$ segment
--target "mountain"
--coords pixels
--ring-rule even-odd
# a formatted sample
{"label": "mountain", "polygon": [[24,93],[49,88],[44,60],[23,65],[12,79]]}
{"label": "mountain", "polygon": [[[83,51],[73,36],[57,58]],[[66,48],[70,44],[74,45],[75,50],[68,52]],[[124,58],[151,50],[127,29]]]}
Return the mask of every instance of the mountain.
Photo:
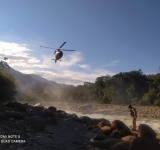
{"label": "mountain", "polygon": [[2,69],[13,76],[15,78],[17,86],[17,90],[19,94],[22,93],[24,93],[34,91],[45,89],[54,88],[70,88],[74,87],[73,85],[59,84],[53,81],[51,81],[41,77],[41,76],[34,74],[24,74],[10,67],[8,67],[6,66],[6,62],[1,61],[0,63],[0,67],[1,71]]}
{"label": "mountain", "polygon": [[53,86],[54,84],[54,87],[63,88],[71,88],[76,86],[71,85],[61,84],[54,82],[56,81],[48,80],[38,75],[34,74],[30,74],[30,76],[33,76],[31,77],[40,82],[45,82]]}

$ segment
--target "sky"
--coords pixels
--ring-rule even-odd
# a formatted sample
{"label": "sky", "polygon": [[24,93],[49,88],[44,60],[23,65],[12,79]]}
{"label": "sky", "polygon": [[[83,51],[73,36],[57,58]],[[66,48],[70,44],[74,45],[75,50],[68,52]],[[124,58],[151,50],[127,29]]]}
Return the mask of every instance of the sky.
{"label": "sky", "polygon": [[[83,85],[84,82],[95,82],[97,77],[105,75],[114,75],[120,72],[129,72],[129,71],[142,69],[143,73],[148,74],[154,74],[159,73],[160,61],[160,0],[76,0],[14,0],[16,1],[7,0],[5,1],[1,1],[0,10],[0,59],[3,60],[4,56],[8,58],[7,63],[14,69],[26,74],[37,74],[49,80],[52,80],[58,83],[77,85]],[[58,48],[66,41],[66,44],[62,47],[65,49],[72,49],[77,51],[71,52],[63,52],[63,56],[61,60],[56,63],[52,60],[54,57],[54,50],[43,48],[39,46]]]}

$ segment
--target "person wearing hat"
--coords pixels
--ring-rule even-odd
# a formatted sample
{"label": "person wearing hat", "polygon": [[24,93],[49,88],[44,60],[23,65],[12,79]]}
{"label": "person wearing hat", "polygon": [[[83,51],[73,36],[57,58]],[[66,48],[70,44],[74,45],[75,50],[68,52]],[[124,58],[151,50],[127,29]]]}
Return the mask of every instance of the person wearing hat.
{"label": "person wearing hat", "polygon": [[130,110],[130,114],[133,119],[133,125],[132,130],[136,130],[136,122],[137,116],[137,112],[135,108],[136,107],[134,107],[131,105],[128,106],[128,107]]}

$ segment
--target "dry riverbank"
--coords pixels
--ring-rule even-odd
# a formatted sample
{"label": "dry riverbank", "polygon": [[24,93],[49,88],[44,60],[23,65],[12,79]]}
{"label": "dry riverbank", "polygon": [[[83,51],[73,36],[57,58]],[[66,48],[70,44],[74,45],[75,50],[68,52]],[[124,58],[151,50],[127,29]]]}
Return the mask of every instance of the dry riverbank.
{"label": "dry riverbank", "polygon": [[[108,115],[129,115],[129,111],[127,107],[127,104],[126,106],[122,105],[115,105],[107,104],[103,104],[89,103],[92,105],[94,112],[91,113],[100,113]],[[137,110],[138,117],[157,118],[160,118],[160,107],[156,106],[135,106]],[[78,107],[82,105],[84,105],[84,103],[74,103],[58,102],[54,102],[50,105],[52,105],[58,108],[58,109],[65,110],[78,111]]]}

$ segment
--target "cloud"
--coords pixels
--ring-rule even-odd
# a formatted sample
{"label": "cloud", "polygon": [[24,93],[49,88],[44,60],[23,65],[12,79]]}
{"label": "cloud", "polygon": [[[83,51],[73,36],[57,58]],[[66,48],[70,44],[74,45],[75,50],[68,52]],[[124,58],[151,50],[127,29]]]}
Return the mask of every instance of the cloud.
{"label": "cloud", "polygon": [[90,66],[85,64],[79,65],[80,68],[86,69],[90,69]]}
{"label": "cloud", "polygon": [[[34,57],[32,53],[34,50],[27,48],[30,47],[26,44],[12,43],[0,41],[0,56],[2,60],[5,56],[9,58],[7,62],[13,68],[23,73],[28,74],[36,74],[41,76],[49,80],[52,80],[58,83],[70,84],[75,85],[82,85],[85,81],[90,82],[94,82],[97,77],[108,74],[110,75],[114,75],[114,73],[110,71],[103,69],[95,69],[97,68],[92,69],[92,68],[93,67],[88,64],[81,64],[84,59],[81,52],[71,52],[73,53],[63,52],[66,54],[62,57],[63,61],[55,63],[52,59],[53,59],[53,54],[43,55],[39,56],[39,52],[37,55],[40,57]],[[103,66],[111,66],[115,65],[120,61],[115,61]],[[87,72],[83,71],[79,71],[79,67],[85,69],[87,69]],[[77,71],[73,71],[72,67],[76,68]]]}
{"label": "cloud", "polygon": [[[0,53],[3,53],[7,55],[8,54],[12,55],[13,54],[17,54],[15,53],[19,54],[20,52],[20,54],[25,52],[28,51],[33,51],[31,50],[26,47],[28,45],[24,44],[20,44],[12,42],[13,43],[0,41]],[[27,55],[26,52],[25,54]]]}
{"label": "cloud", "polygon": [[113,61],[105,65],[102,65],[102,67],[114,66],[118,64],[120,61],[118,60],[114,61]]}
{"label": "cloud", "polygon": [[68,73],[62,74],[64,73],[56,73],[51,71],[47,71],[33,70],[23,70],[20,72],[27,74],[36,74],[46,79],[54,81],[58,83],[65,84],[79,85],[84,83],[85,82],[79,79],[75,78],[69,74]]}
{"label": "cloud", "polygon": [[75,65],[79,62],[83,60],[81,52],[71,52],[73,53],[65,57],[63,57],[63,61],[60,63],[58,63],[58,66],[63,67],[70,67]]}
{"label": "cloud", "polygon": [[22,44],[6,42],[0,41],[0,58],[3,59],[4,57],[8,57],[8,63],[12,66],[10,67],[14,67],[33,68],[42,68],[46,69],[46,68],[50,69],[54,68],[54,70],[58,70],[57,71],[62,69],[71,67],[76,65],[83,60],[83,58],[81,52],[72,52],[71,54],[65,55],[63,57],[63,61],[56,63],[52,60],[53,58],[53,54],[51,55],[43,55],[41,60],[35,57],[29,55],[28,52],[34,50],[32,50],[26,47],[29,45],[25,44]]}
{"label": "cloud", "polygon": [[52,80],[57,82],[58,83],[70,84],[75,85],[82,85],[85,81],[90,82],[95,82],[95,79],[100,76],[105,75],[114,75],[115,73],[105,70],[94,70],[93,72],[87,73],[83,72],[79,72],[68,70],[62,70],[61,73],[58,73],[50,71],[46,71],[30,70],[23,70],[20,72],[28,74],[36,74],[41,76],[49,80]]}
{"label": "cloud", "polygon": [[33,50],[27,48],[26,45],[26,44],[11,43],[7,42],[0,41],[0,58],[1,60],[5,57],[9,58],[8,61],[9,64],[11,64],[11,67],[19,66],[20,67],[29,67],[33,64],[39,63],[41,61],[36,58],[31,56],[29,56],[28,52]]}
{"label": "cloud", "polygon": [[66,55],[63,56],[62,61],[59,61],[58,59],[57,63],[53,62],[55,61],[51,59],[53,59],[53,55],[47,55],[49,56],[45,55],[41,57],[43,58],[41,65],[42,63],[42,66],[47,66],[44,68],[48,68],[53,69],[59,72],[60,70],[60,73],[62,69],[63,70],[73,67],[75,67],[79,66],[79,61],[80,63],[83,59],[82,54],[81,52],[72,52],[72,54]]}

